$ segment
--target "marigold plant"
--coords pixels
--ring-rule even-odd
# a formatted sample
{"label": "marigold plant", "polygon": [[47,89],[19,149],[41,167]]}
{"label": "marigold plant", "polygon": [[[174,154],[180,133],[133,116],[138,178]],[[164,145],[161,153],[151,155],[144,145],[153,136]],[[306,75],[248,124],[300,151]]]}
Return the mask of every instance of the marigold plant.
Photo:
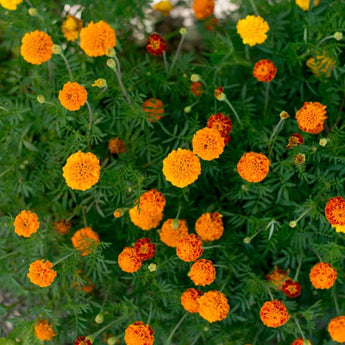
{"label": "marigold plant", "polygon": [[162,225],[161,229],[159,231],[160,240],[167,245],[171,247],[176,247],[177,245],[178,240],[182,237],[188,234],[188,229],[186,220],[167,219]]}
{"label": "marigold plant", "polygon": [[198,299],[199,307],[198,312],[200,316],[206,320],[211,323],[222,320],[226,318],[230,310],[230,308],[227,297],[221,292],[216,290],[212,290],[205,293]]}
{"label": "marigold plant", "polygon": [[81,106],[82,106],[86,103],[87,99],[87,92],[84,86],[83,86],[76,82],[68,82],[63,85],[62,91],[61,89],[59,92],[58,98],[62,106],[71,111],[75,111],[79,110]]}
{"label": "marigold plant", "polygon": [[197,235],[193,234],[187,234],[179,239],[177,243],[176,249],[176,253],[179,258],[184,261],[188,262],[197,260],[202,254],[203,252],[202,244],[202,240]]}
{"label": "marigold plant", "polygon": [[206,19],[212,15],[214,10],[215,4],[214,0],[194,0],[193,3],[192,7],[196,18],[200,20],[202,20]]}
{"label": "marigold plant", "polygon": [[212,261],[205,259],[199,259],[192,265],[188,275],[195,285],[205,286],[211,284],[215,280],[216,276],[216,270],[212,262]]}
{"label": "marigold plant", "polygon": [[335,226],[340,225],[342,226],[345,225],[345,200],[341,196],[337,196],[337,197],[330,198],[326,204],[325,209],[325,215],[330,224]]}
{"label": "marigold plant", "polygon": [[62,24],[62,25],[61,29],[63,33],[65,38],[69,41],[74,41],[78,39],[79,33],[81,30],[83,25],[83,21],[75,16],[68,14]]}
{"label": "marigold plant", "polygon": [[149,36],[146,44],[146,48],[149,53],[153,55],[160,56],[166,51],[168,47],[164,39],[159,35],[155,33],[154,33]]}
{"label": "marigold plant", "polygon": [[125,336],[124,338],[126,345],[152,345],[154,342],[154,331],[149,325],[145,324],[141,321],[137,321],[127,327],[125,331]]}
{"label": "marigold plant", "polygon": [[125,247],[122,251],[118,256],[118,263],[122,271],[129,273],[133,273],[138,271],[141,268],[142,264],[142,260],[140,256],[138,254],[136,249],[131,247]]}
{"label": "marigold plant", "polygon": [[269,82],[273,80],[276,74],[277,70],[277,69],[275,65],[271,60],[267,59],[262,59],[255,63],[253,70],[253,75],[258,81],[263,82]]}
{"label": "marigold plant", "polygon": [[266,275],[266,279],[272,282],[278,290],[282,290],[282,287],[288,278],[289,270],[286,271],[282,269],[279,269],[275,264],[274,270],[268,274]]}
{"label": "marigold plant", "polygon": [[142,238],[137,240],[134,246],[134,248],[138,256],[142,261],[147,260],[148,260],[154,257],[156,249],[156,245],[154,243],[153,244],[149,238]]}
{"label": "marigold plant", "polygon": [[197,97],[201,96],[203,92],[202,85],[202,83],[200,82],[192,82],[190,88],[192,93]]}
{"label": "marigold plant", "polygon": [[14,221],[14,230],[17,235],[29,238],[30,236],[38,231],[40,225],[37,214],[34,212],[23,210],[16,216],[16,217]]}
{"label": "marigold plant", "polygon": [[186,311],[192,313],[197,313],[199,309],[199,299],[202,295],[203,294],[200,290],[192,288],[188,289],[182,293],[181,298],[181,304]]}
{"label": "marigold plant", "polygon": [[99,236],[95,231],[93,231],[91,227],[86,227],[81,229],[80,229],[75,232],[71,239],[73,247],[80,251],[82,256],[84,256],[88,255],[93,252],[100,241]]}
{"label": "marigold plant", "polygon": [[164,106],[163,102],[159,99],[155,98],[149,98],[149,99],[143,102],[142,107],[143,111],[148,114],[148,120],[153,123],[161,119],[164,115]]}
{"label": "marigold plant", "polygon": [[312,345],[312,342],[310,340],[301,338],[300,336],[299,338],[298,338],[291,343],[291,345]]}
{"label": "marigold plant", "polygon": [[164,195],[156,189],[151,189],[140,196],[138,207],[140,211],[143,215],[150,216],[156,216],[159,214],[163,213],[166,202]]}
{"label": "marigold plant", "polygon": [[245,180],[249,182],[255,182],[253,183],[261,182],[267,175],[269,171],[270,161],[263,153],[248,152],[243,154],[240,160],[237,165],[237,170],[240,176]]}
{"label": "marigold plant", "polygon": [[222,215],[219,212],[209,213],[208,212],[201,215],[197,220],[195,224],[195,229],[196,233],[200,236],[203,241],[212,241],[220,239],[223,234],[224,228],[222,219]]}
{"label": "marigold plant", "polygon": [[276,328],[281,326],[285,324],[289,319],[290,317],[284,304],[282,301],[275,299],[277,300],[268,301],[264,303],[260,310],[260,318],[263,323],[268,327]]}
{"label": "marigold plant", "polygon": [[291,148],[295,148],[293,147],[298,146],[302,144],[303,144],[304,140],[302,136],[298,133],[295,133],[291,135],[288,140],[288,145],[285,147],[289,149]]}
{"label": "marigold plant", "polygon": [[[296,5],[298,5],[302,10],[307,11],[309,10],[310,6],[312,0],[295,0]],[[319,5],[320,1],[321,0],[314,0],[313,2],[313,6],[315,7]]]}
{"label": "marigold plant", "polygon": [[334,67],[336,63],[335,59],[328,56],[322,55],[318,55],[314,58],[315,57],[310,57],[306,62],[307,68],[308,66],[316,77],[320,77],[324,76],[328,78],[330,78]]}
{"label": "marigold plant", "polygon": [[301,293],[301,290],[302,288],[298,281],[294,281],[291,279],[286,279],[282,286],[282,289],[286,296],[291,297],[289,298],[294,298],[298,297]]}
{"label": "marigold plant", "polygon": [[92,345],[92,343],[89,339],[84,336],[81,336],[77,337],[74,343],[74,345]]}
{"label": "marigold plant", "polygon": [[71,226],[71,222],[67,220],[63,219],[61,219],[54,222],[53,226],[54,230],[62,235],[64,235],[68,234]]}
{"label": "marigold plant", "polygon": [[326,113],[326,106],[325,106],[318,102],[304,102],[303,107],[298,110],[296,114],[296,119],[299,127],[302,131],[313,134],[318,134],[324,130],[324,122],[327,118]]}
{"label": "marigold plant", "polygon": [[246,18],[239,20],[236,27],[237,33],[241,36],[243,44],[247,44],[251,46],[264,43],[267,38],[267,34],[266,34],[269,30],[269,26],[267,22],[263,18],[259,16],[247,15]]}
{"label": "marigold plant", "polygon": [[330,321],[327,328],[330,335],[333,341],[341,343],[345,342],[345,317],[344,315],[333,318]]}
{"label": "marigold plant", "polygon": [[224,143],[227,144],[230,142],[230,138],[229,133],[231,132],[232,128],[232,121],[229,117],[229,116],[225,115],[220,112],[221,113],[217,113],[210,116],[207,122],[207,127],[210,128],[216,129],[221,135],[224,139]]}
{"label": "marigold plant", "polygon": [[159,213],[153,216],[145,214],[141,212],[138,206],[135,206],[129,210],[130,221],[131,220],[133,224],[137,226],[143,230],[150,230],[157,227],[160,223],[163,217],[163,213]]}
{"label": "marigold plant", "polygon": [[29,267],[29,271],[27,275],[27,276],[30,280],[30,282],[41,287],[46,287],[51,285],[57,275],[56,271],[52,269],[53,265],[49,260],[41,259],[42,260],[37,260],[31,263]]}
{"label": "marigold plant", "polygon": [[49,320],[41,320],[41,319],[35,324],[34,328],[36,337],[40,340],[43,341],[48,341],[54,339],[52,338],[56,336],[56,334],[53,329],[51,324],[47,321]]}
{"label": "marigold plant", "polygon": [[316,289],[327,289],[331,288],[334,284],[336,280],[337,276],[337,272],[335,268],[333,268],[330,264],[322,262],[313,266],[310,272],[309,277],[312,284]]}
{"label": "marigold plant", "polygon": [[125,144],[122,140],[118,138],[114,138],[114,139],[109,140],[108,144],[108,148],[111,154],[115,154],[117,155],[121,153],[125,153],[126,152],[126,148]]}

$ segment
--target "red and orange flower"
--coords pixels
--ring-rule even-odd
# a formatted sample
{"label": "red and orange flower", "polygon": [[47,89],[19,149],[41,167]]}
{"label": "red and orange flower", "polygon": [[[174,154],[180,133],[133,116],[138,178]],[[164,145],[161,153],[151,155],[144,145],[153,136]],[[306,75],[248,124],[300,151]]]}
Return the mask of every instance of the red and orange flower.
{"label": "red and orange flower", "polygon": [[139,258],[143,261],[151,259],[154,256],[156,249],[155,243],[154,245],[149,238],[143,238],[137,240],[134,246],[134,248]]}
{"label": "red and orange flower", "polygon": [[149,53],[153,55],[160,56],[162,56],[165,51],[166,51],[168,47],[164,39],[159,35],[155,33],[154,33],[149,36],[149,37],[146,44],[146,48]]}
{"label": "red and orange flower", "polygon": [[298,133],[293,133],[288,140],[288,145],[285,147],[288,149],[292,148],[299,145],[303,144],[304,140],[302,136]]}
{"label": "red and orange flower", "polygon": [[282,287],[282,289],[286,296],[293,298],[298,297],[301,293],[301,288],[302,288],[298,281],[294,281],[290,279],[286,279]]}
{"label": "red and orange flower", "polygon": [[227,115],[223,115],[221,112],[211,115],[207,123],[207,127],[210,128],[216,129],[221,135],[224,139],[225,144],[229,143],[230,139],[229,135],[232,129],[232,121]]}

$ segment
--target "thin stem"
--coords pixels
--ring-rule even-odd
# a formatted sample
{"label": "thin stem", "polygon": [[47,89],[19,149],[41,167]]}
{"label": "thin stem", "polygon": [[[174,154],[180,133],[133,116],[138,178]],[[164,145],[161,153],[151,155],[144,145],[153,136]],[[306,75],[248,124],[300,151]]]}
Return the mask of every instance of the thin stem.
{"label": "thin stem", "polygon": [[332,292],[333,298],[335,306],[337,316],[338,315],[340,315],[340,311],[339,306],[335,292],[334,288],[333,287]]}
{"label": "thin stem", "polygon": [[266,86],[265,97],[264,112],[264,117],[266,117],[268,104],[269,94],[270,84],[272,83],[268,82],[265,84],[267,84]]}
{"label": "thin stem", "polygon": [[9,253],[4,255],[0,257],[0,261],[1,260],[8,257],[16,254],[16,252],[11,252],[13,253]]}
{"label": "thin stem", "polygon": [[132,105],[131,101],[125,88],[122,81],[121,76],[116,68],[115,70],[114,68],[114,73],[116,74],[119,84],[124,95],[128,104],[131,105]]}
{"label": "thin stem", "polygon": [[303,255],[301,255],[299,264],[295,275],[293,279],[295,282],[298,278],[298,277],[302,264],[303,259]]}
{"label": "thin stem", "polygon": [[49,79],[49,83],[53,82],[52,81],[52,67],[51,62],[52,61],[48,60],[48,65]]}
{"label": "thin stem", "polygon": [[109,285],[106,293],[101,307],[100,312],[102,312],[106,301],[108,297],[110,291],[111,285]]}
{"label": "thin stem", "polygon": [[315,250],[313,250],[315,254],[318,258],[320,262],[324,262],[323,261],[320,255],[319,256],[319,252],[318,254]]}
{"label": "thin stem", "polygon": [[76,253],[72,252],[70,253],[56,261],[56,262],[53,263],[53,266],[55,266],[62,261],[75,254]]}
{"label": "thin stem", "polygon": [[9,112],[9,110],[7,108],[0,106],[0,109],[4,111]]}
{"label": "thin stem", "polygon": [[152,303],[150,303],[150,307],[149,314],[147,322],[147,324],[150,324],[151,319],[152,315],[153,307],[152,308]]}
{"label": "thin stem", "polygon": [[274,301],[274,298],[271,292],[269,287],[267,287],[267,291],[272,301],[273,299]]}
{"label": "thin stem", "polygon": [[250,0],[250,3],[253,9],[254,13],[258,16],[259,14],[255,4],[253,0]]}
{"label": "thin stem", "polygon": [[242,127],[242,124],[240,120],[239,116],[235,109],[227,98],[224,99],[226,100],[224,100],[227,105],[228,103],[228,105],[234,114],[237,120]]}
{"label": "thin stem", "polygon": [[63,59],[65,63],[70,79],[73,80],[73,78],[70,66],[66,58],[62,52],[61,54],[59,54]]}
{"label": "thin stem", "polygon": [[91,107],[88,101],[86,101],[86,104],[88,108],[89,114],[89,130],[91,130],[92,122],[92,115],[93,115]]}
{"label": "thin stem", "polygon": [[334,35],[330,35],[332,36],[327,36],[320,40],[317,44],[317,46],[324,42],[325,41],[329,39],[335,38],[334,37]]}
{"label": "thin stem", "polygon": [[280,120],[274,129],[271,136],[269,140],[269,142],[271,142],[275,135],[281,124],[281,123],[285,120],[281,118]]}
{"label": "thin stem", "polygon": [[121,319],[121,318],[117,319],[116,319],[111,322],[107,325],[102,328],[91,335],[89,337],[93,339],[95,339],[98,335],[111,326],[116,323],[120,321],[118,320]]}
{"label": "thin stem", "polygon": [[207,249],[218,248],[223,248],[223,246],[221,245],[216,245],[212,246],[205,246],[207,247],[203,246],[203,249]]}
{"label": "thin stem", "polygon": [[181,39],[180,41],[175,55],[170,69],[170,72],[172,72],[175,64],[177,60],[181,50],[183,42],[184,42],[185,38],[186,35],[182,35]]}
{"label": "thin stem", "polygon": [[192,345],[196,344],[196,343],[200,336],[200,334],[198,334],[196,338],[194,340],[190,345]]}
{"label": "thin stem", "polygon": [[306,214],[310,212],[310,209],[308,209],[300,215],[300,217],[295,220],[297,222],[301,220]]}
{"label": "thin stem", "polygon": [[300,333],[304,341],[305,337],[304,334],[296,317],[294,317],[295,322]]}
{"label": "thin stem", "polygon": [[170,345],[171,340],[174,334],[186,317],[187,317],[188,313],[189,312],[186,312],[177,324],[170,334],[166,342],[166,345]]}
{"label": "thin stem", "polygon": [[176,217],[174,218],[177,220],[178,220],[180,215],[181,209],[181,204],[180,202],[179,206]]}
{"label": "thin stem", "polygon": [[87,227],[87,222],[86,218],[85,207],[82,207],[82,213],[83,219],[84,227]]}
{"label": "thin stem", "polygon": [[121,77],[122,77],[121,66],[119,61],[116,55],[114,58],[114,59],[116,63],[118,72],[120,76]]}
{"label": "thin stem", "polygon": [[168,72],[168,64],[165,50],[163,53],[163,57],[165,69],[166,72]]}

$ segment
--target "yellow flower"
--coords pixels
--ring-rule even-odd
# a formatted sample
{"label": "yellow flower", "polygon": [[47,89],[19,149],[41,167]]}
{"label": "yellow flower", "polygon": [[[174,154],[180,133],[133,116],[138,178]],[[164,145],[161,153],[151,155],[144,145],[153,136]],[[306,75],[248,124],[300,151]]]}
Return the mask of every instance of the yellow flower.
{"label": "yellow flower", "polygon": [[66,18],[63,22],[62,24],[62,28],[61,28],[65,38],[69,41],[75,41],[78,37],[79,33],[82,28],[83,24],[83,21],[72,15],[68,14]]}
{"label": "yellow flower", "polygon": [[333,58],[329,57],[325,55],[317,55],[316,58],[311,57],[307,60],[306,64],[311,70],[315,75],[316,77],[320,77],[324,75],[324,76],[328,78],[331,76],[333,69],[334,65],[336,64],[336,60]]}
{"label": "yellow flower", "polygon": [[236,27],[237,29],[237,33],[241,36],[243,44],[247,44],[251,46],[258,44],[262,44],[267,38],[266,34],[269,30],[269,26],[267,22],[263,18],[259,16],[247,15],[246,18],[239,20]]}
{"label": "yellow flower", "polygon": [[92,87],[94,87],[103,88],[107,86],[107,81],[105,79],[99,78],[97,80],[96,79],[92,85]]}
{"label": "yellow flower", "polygon": [[18,4],[22,3],[23,0],[0,0],[0,5],[4,8],[10,10],[16,10]]}
{"label": "yellow flower", "polygon": [[173,8],[173,5],[169,2],[171,1],[163,0],[153,5],[153,8],[164,15],[164,16],[168,16]]}
{"label": "yellow flower", "polygon": [[[311,1],[312,0],[295,0],[296,5],[298,5],[301,9],[305,11],[309,10],[310,5]],[[313,6],[315,7],[319,5],[320,1],[321,0],[314,0],[314,4]]]}

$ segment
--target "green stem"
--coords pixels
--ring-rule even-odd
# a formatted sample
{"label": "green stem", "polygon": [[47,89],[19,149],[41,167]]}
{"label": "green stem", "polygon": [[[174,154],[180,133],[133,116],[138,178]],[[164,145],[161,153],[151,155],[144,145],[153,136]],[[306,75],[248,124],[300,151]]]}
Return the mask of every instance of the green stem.
{"label": "green stem", "polygon": [[48,67],[49,79],[49,83],[53,82],[52,81],[52,67],[51,62],[52,61],[48,60]]}
{"label": "green stem", "polygon": [[53,267],[55,266],[59,263],[71,256],[76,254],[74,253],[76,252],[72,252],[70,253],[56,261],[56,262],[53,263]]}
{"label": "green stem", "polygon": [[207,247],[203,246],[203,249],[208,249],[219,248],[223,248],[223,246],[221,245],[216,245],[212,246],[205,246]]}
{"label": "green stem", "polygon": [[86,101],[86,103],[89,113],[89,131],[91,131],[92,121],[92,115],[93,115],[91,107],[88,101]]}
{"label": "green stem", "polygon": [[181,50],[184,40],[186,35],[182,35],[181,39],[180,41],[175,55],[170,69],[170,72],[172,72],[175,64],[177,60]]}
{"label": "green stem", "polygon": [[62,52],[61,54],[59,54],[63,59],[65,63],[69,76],[72,82],[73,78],[70,66],[67,59],[66,58]]}
{"label": "green stem", "polygon": [[268,82],[267,82],[265,94],[265,98],[264,111],[264,118],[266,118],[267,112],[268,103],[269,95],[270,84],[272,83]]}
{"label": "green stem", "polygon": [[298,278],[298,276],[302,265],[303,257],[303,253],[300,258],[300,261],[295,275],[293,279],[295,282]]}
{"label": "green stem", "polygon": [[125,97],[128,104],[131,105],[132,105],[131,101],[127,92],[123,84],[121,76],[116,68],[115,70],[114,68],[114,73],[116,74],[120,87]]}
{"label": "green stem", "polygon": [[1,260],[10,256],[17,254],[16,252],[11,252],[13,253],[9,253],[4,255],[0,257],[0,261]]}
{"label": "green stem", "polygon": [[187,316],[188,314],[188,312],[186,312],[177,324],[170,334],[166,342],[166,345],[170,345],[171,341],[172,338],[176,331]]}
{"label": "green stem", "polygon": [[294,320],[301,335],[304,341],[305,337],[304,334],[296,317],[294,317]]}
{"label": "green stem", "polygon": [[269,287],[267,287],[267,291],[272,301],[273,299],[274,301],[274,298],[271,292]]}
{"label": "green stem", "polygon": [[332,292],[333,298],[335,306],[336,314],[339,315],[340,315],[340,311],[339,306],[335,292],[335,290],[333,287]]}
{"label": "green stem", "polygon": [[255,4],[253,0],[250,0],[250,3],[253,9],[254,13],[258,16],[259,14]]}
{"label": "green stem", "polygon": [[225,100],[225,102],[230,108],[234,114],[237,120],[242,127],[242,124],[240,120],[239,116],[235,109],[227,98],[225,98],[224,102]]}
{"label": "green stem", "polygon": [[166,53],[164,50],[163,55],[163,59],[166,73],[167,71],[168,73],[168,64],[167,60]]}
{"label": "green stem", "polygon": [[152,303],[150,303],[150,307],[149,314],[147,322],[147,324],[150,324],[151,319],[152,315],[153,308]]}

